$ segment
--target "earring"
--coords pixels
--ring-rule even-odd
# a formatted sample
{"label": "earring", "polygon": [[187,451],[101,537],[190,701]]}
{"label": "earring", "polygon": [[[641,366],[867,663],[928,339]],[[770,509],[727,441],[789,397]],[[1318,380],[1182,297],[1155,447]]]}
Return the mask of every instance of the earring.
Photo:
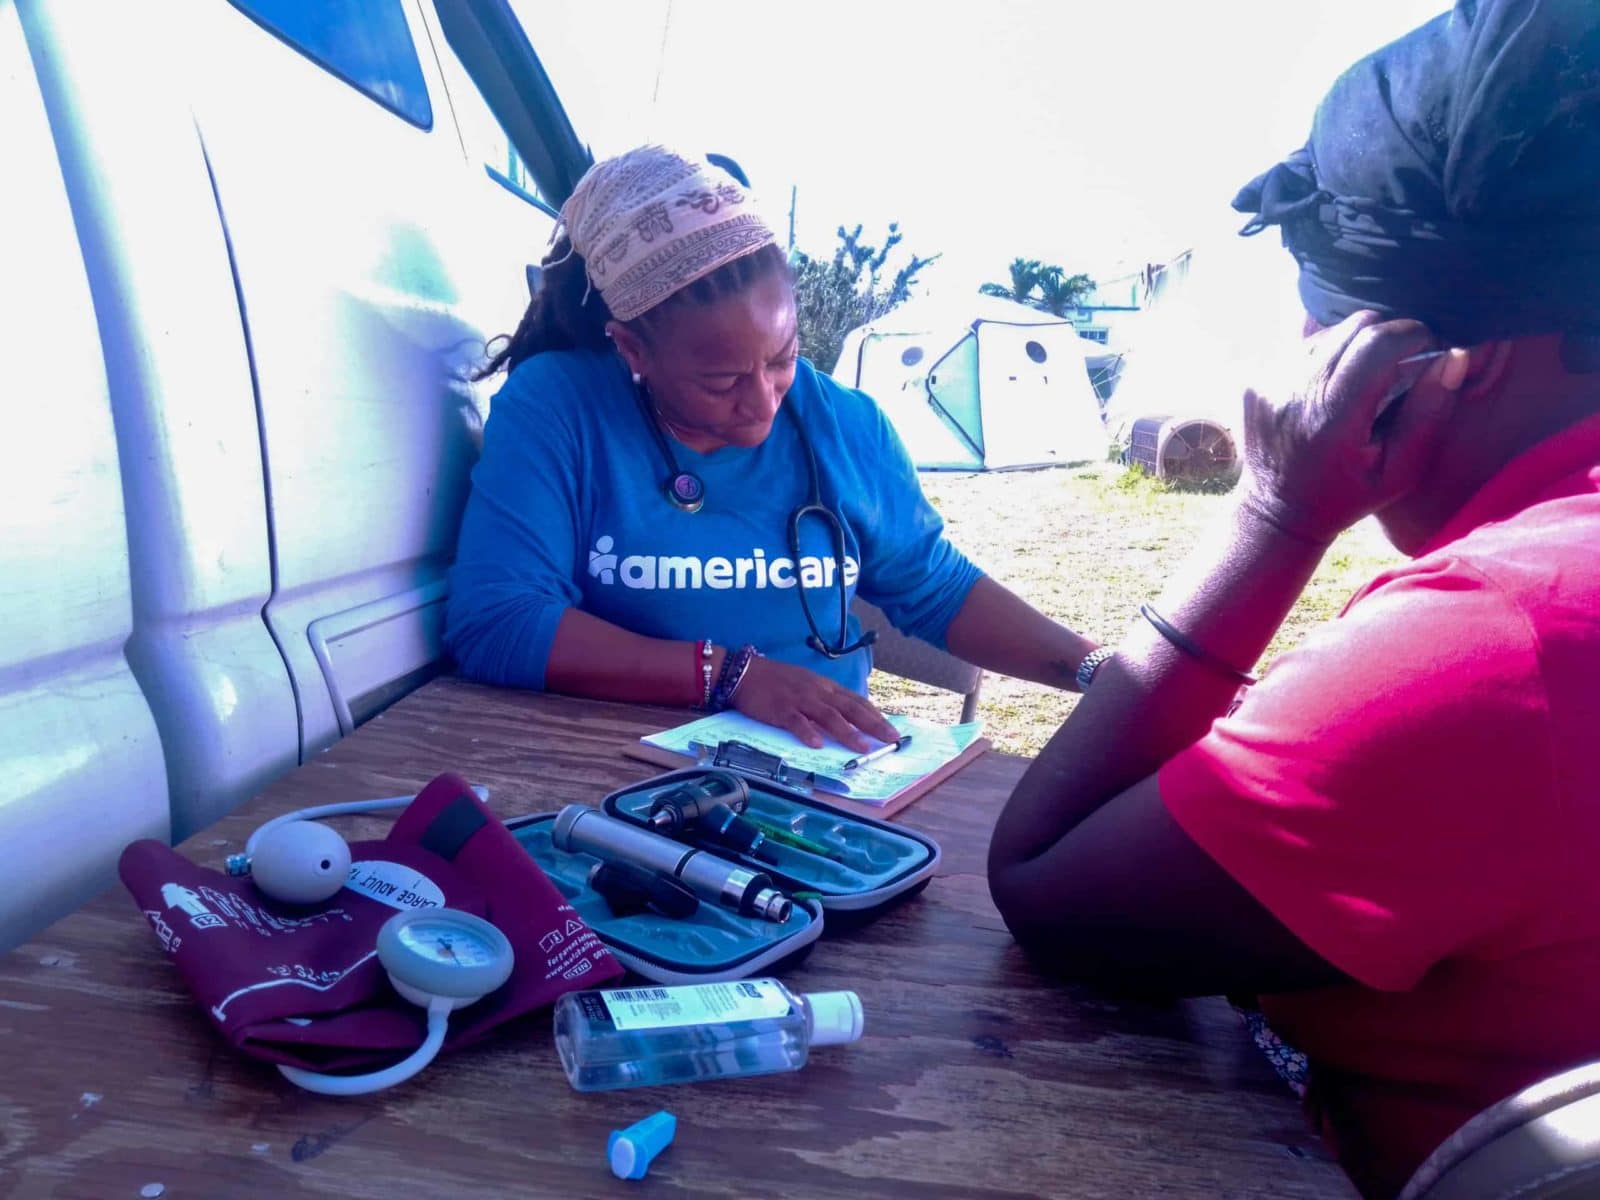
{"label": "earring", "polygon": [[642,380],[641,375],[637,372],[632,372],[632,381],[635,386],[641,385]]}

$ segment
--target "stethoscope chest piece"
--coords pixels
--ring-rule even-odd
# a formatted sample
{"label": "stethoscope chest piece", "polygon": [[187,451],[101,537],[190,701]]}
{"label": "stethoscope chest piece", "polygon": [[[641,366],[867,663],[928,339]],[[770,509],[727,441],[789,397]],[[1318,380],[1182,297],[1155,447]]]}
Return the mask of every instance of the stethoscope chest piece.
{"label": "stethoscope chest piece", "polygon": [[699,476],[689,471],[679,471],[670,478],[666,488],[666,493],[669,500],[676,508],[687,513],[696,513],[702,508],[706,494],[706,486]]}
{"label": "stethoscope chest piece", "polygon": [[[824,639],[810,605],[801,571],[793,577],[803,613],[811,632],[805,644],[826,658],[836,659],[873,645],[876,635],[870,630],[853,641],[847,640],[849,613],[843,566],[846,556],[846,538],[839,515],[822,503],[819,469],[814,448],[796,409],[786,399],[783,408],[793,422],[807,466],[808,498],[790,514],[788,529],[789,546],[795,564],[801,561],[800,524],[807,515],[823,521],[828,529],[835,560],[840,566],[837,575],[839,634],[833,639]],[[704,481],[696,474],[681,469],[644,385],[634,376],[635,394],[644,422],[670,474],[663,490],[668,500],[679,511],[692,514],[702,509],[707,491]]]}

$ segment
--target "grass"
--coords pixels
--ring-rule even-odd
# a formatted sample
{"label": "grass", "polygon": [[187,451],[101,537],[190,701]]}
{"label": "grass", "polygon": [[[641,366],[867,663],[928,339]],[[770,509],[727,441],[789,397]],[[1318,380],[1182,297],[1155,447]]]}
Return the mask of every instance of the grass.
{"label": "grass", "polygon": [[[1140,473],[1110,463],[1077,468],[974,475],[924,474],[924,493],[945,518],[951,538],[988,573],[1047,614],[1100,642],[1114,642],[1138,615],[1138,604],[1159,594],[1210,524],[1220,519],[1232,501],[1218,492],[1175,491]],[[1338,613],[1354,590],[1400,557],[1370,520],[1347,532],[1336,542],[1263,658],[1261,666],[1300,640],[1309,629]],[[1076,695],[990,674],[985,677],[979,709],[986,731],[997,750],[1035,755],[1070,712]],[[959,700],[949,693],[878,672],[872,679],[871,697],[881,708],[947,722],[959,716]]]}

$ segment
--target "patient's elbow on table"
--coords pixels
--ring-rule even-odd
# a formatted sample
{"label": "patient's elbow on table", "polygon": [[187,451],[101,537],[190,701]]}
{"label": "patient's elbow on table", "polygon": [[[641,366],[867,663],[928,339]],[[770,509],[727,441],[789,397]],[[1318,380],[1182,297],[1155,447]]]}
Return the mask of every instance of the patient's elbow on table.
{"label": "patient's elbow on table", "polygon": [[1161,933],[1109,917],[1104,908],[1071,895],[1071,888],[1045,888],[1019,864],[1009,869],[990,863],[990,892],[999,914],[1019,946],[1038,970],[1061,981],[1086,984],[1105,991],[1147,999],[1164,999],[1188,992],[1174,976],[1173,968],[1182,956]]}

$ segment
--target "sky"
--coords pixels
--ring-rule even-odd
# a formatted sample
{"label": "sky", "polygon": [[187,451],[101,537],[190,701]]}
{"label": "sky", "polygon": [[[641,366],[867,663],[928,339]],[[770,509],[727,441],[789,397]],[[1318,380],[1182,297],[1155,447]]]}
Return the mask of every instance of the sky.
{"label": "sky", "polygon": [[1100,279],[1230,237],[1243,221],[1228,205],[1238,187],[1304,142],[1316,104],[1340,71],[1367,52],[1449,7],[1446,0],[1098,0],[993,0],[961,8],[900,0],[809,0],[781,5],[720,0],[512,0],[578,128],[598,158],[650,140],[739,159],[779,231],[786,234],[792,186],[797,189],[796,242],[803,251],[831,254],[836,226],[864,223],[868,241],[898,220],[907,251],[944,257],[923,275],[923,294],[965,294],[987,279],[1003,280],[1012,257],[1038,258]]}

